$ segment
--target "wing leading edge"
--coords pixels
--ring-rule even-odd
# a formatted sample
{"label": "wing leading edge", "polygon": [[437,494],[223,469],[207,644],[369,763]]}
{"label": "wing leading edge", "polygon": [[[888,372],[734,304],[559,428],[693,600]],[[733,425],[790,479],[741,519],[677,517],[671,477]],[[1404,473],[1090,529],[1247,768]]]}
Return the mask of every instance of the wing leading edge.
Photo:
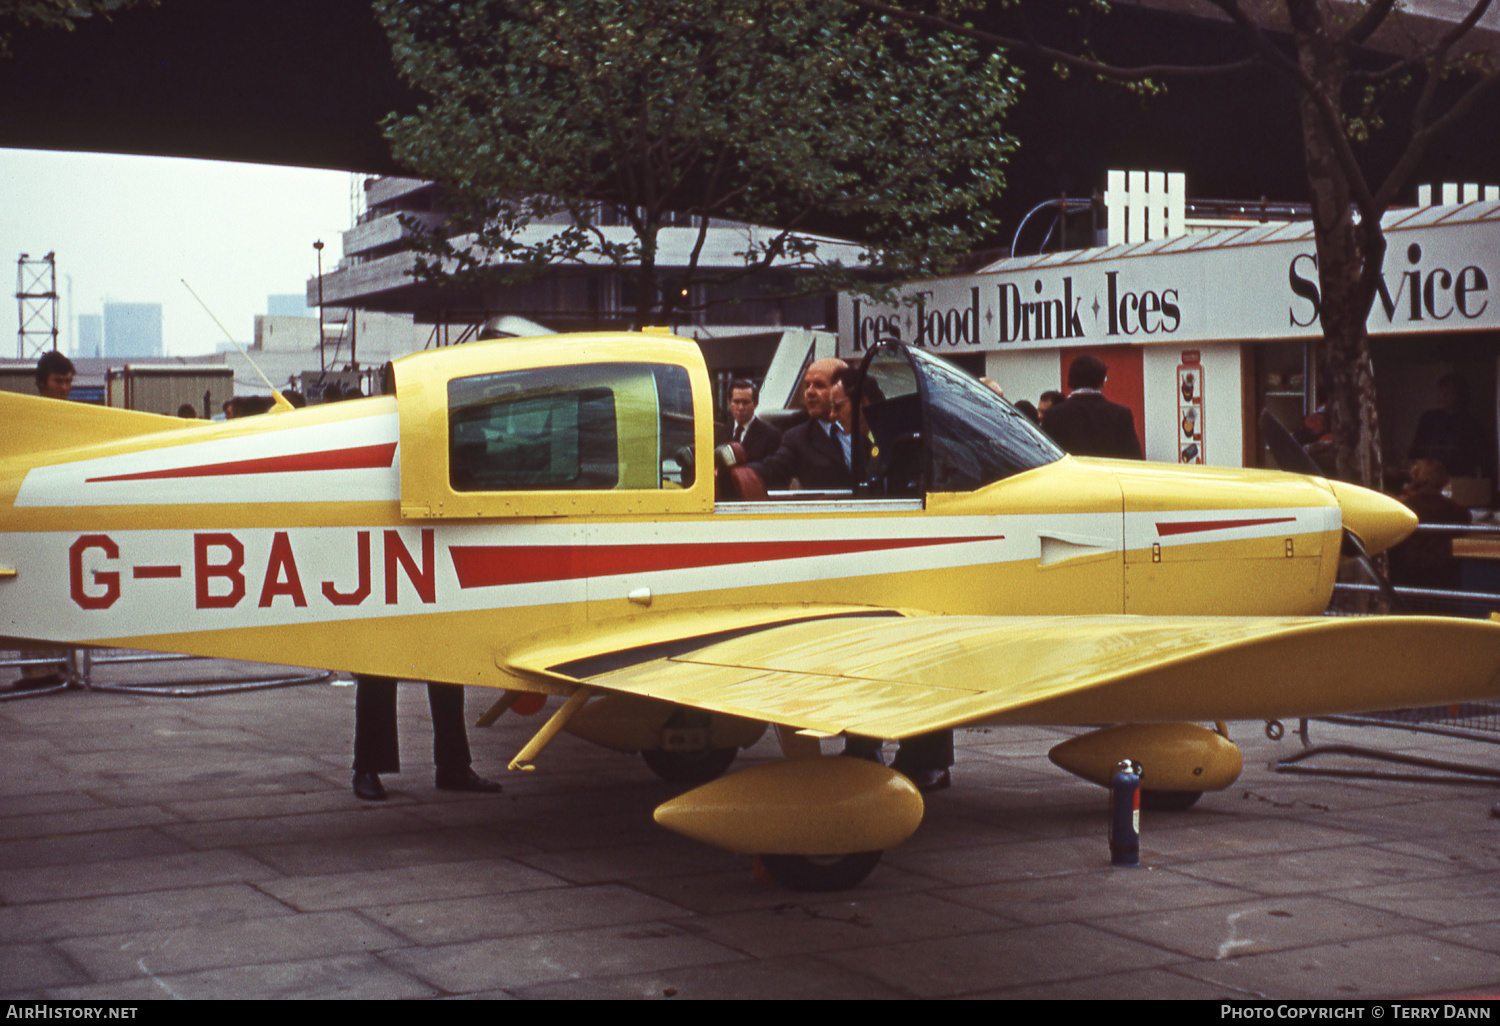
{"label": "wing leading edge", "polygon": [[1500,697],[1500,623],[1427,617],[1291,618],[894,616],[872,613],[767,625],[659,648],[546,667],[549,676],[570,678],[593,687],[830,734],[845,732],[893,739],[945,728],[983,724],[1071,724],[1296,717]]}

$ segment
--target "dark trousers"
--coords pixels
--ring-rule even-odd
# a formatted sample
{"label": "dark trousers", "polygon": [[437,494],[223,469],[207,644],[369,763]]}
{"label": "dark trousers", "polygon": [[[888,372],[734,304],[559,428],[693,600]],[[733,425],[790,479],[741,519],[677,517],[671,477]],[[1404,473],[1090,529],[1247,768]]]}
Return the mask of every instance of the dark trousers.
{"label": "dark trousers", "polygon": [[[954,765],[953,732],[948,730],[912,736],[901,741],[891,767],[900,772],[916,772],[934,769],[944,769]],[[863,737],[848,737],[842,754],[854,757],[874,759],[879,751],[882,743],[877,740]]]}
{"label": "dark trousers", "polygon": [[918,771],[948,768],[954,764],[953,731],[947,730],[918,735],[904,739],[900,744],[896,755],[891,766],[898,771]]}
{"label": "dark trousers", "polygon": [[[397,726],[396,681],[389,677],[356,676],[356,716],[353,769],[357,772],[392,773],[400,771]],[[464,719],[464,689],[459,685],[428,684],[428,695],[433,725],[434,763],[439,770],[462,771],[470,768],[471,758]]]}

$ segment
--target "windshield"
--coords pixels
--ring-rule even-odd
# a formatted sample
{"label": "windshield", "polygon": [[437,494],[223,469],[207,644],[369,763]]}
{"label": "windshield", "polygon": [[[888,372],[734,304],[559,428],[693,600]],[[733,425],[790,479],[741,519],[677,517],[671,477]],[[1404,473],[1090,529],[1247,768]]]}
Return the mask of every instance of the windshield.
{"label": "windshield", "polygon": [[923,417],[931,465],[930,490],[941,492],[969,491],[1015,474],[1060,460],[1065,454],[1037,425],[990,389],[951,364],[916,350],[907,350],[925,384]]}

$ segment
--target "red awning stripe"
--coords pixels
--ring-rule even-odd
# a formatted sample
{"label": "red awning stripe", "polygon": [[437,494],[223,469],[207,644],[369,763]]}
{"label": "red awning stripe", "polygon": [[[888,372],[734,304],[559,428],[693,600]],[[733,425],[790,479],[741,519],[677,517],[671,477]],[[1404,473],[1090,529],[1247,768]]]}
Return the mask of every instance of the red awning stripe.
{"label": "red awning stripe", "polygon": [[211,464],[90,478],[85,483],[93,483],[193,478],[261,474],[357,469],[384,469],[393,465],[397,442],[310,453],[301,453]]}
{"label": "red awning stripe", "polygon": [[710,543],[669,545],[529,546],[450,546],[450,554],[462,589],[705,567],[883,551],[907,548],[1001,540],[1002,536],[952,538]]}
{"label": "red awning stripe", "polygon": [[1155,524],[1158,536],[1163,537],[1174,535],[1282,523],[1296,522],[1294,517],[1274,518],[1163,523]]}

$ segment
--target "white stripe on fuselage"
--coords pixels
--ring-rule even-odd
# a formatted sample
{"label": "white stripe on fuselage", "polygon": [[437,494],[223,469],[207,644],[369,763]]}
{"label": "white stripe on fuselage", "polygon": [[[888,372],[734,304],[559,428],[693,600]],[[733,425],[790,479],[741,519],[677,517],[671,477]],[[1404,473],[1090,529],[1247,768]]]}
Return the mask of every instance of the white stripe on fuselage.
{"label": "white stripe on fuselage", "polygon": [[[292,427],[37,467],[27,473],[14,504],[18,507],[50,507],[327,502],[335,501],[395,501],[399,494],[399,448],[388,466],[348,469],[251,473],[235,472],[233,465],[398,443],[399,429],[396,412],[328,423]],[[119,478],[140,475],[158,475],[219,467],[227,469],[188,476],[125,480]]]}
{"label": "white stripe on fuselage", "polygon": [[[277,529],[254,528],[34,533],[0,536],[0,561],[16,568],[17,576],[0,584],[0,620],[4,633],[41,639],[80,640],[244,628],[621,599],[642,587],[657,595],[701,593],[705,605],[733,601],[733,594],[748,588],[828,582],[820,601],[840,602],[838,580],[1039,560],[1042,534],[1097,540],[1119,550],[1122,521],[1118,513],[1038,514],[945,517],[916,514],[844,518],[834,505],[827,515],[745,518],[726,515],[658,521],[544,523],[507,521]],[[1160,538],[1163,545],[1322,531],[1338,508],[1282,509],[1229,512],[1175,511],[1126,517],[1137,535],[1149,524],[1264,519],[1274,522]],[[456,549],[487,550],[497,583],[460,586]],[[837,551],[849,540],[869,544],[861,550]],[[522,580],[532,570],[544,579]]]}

